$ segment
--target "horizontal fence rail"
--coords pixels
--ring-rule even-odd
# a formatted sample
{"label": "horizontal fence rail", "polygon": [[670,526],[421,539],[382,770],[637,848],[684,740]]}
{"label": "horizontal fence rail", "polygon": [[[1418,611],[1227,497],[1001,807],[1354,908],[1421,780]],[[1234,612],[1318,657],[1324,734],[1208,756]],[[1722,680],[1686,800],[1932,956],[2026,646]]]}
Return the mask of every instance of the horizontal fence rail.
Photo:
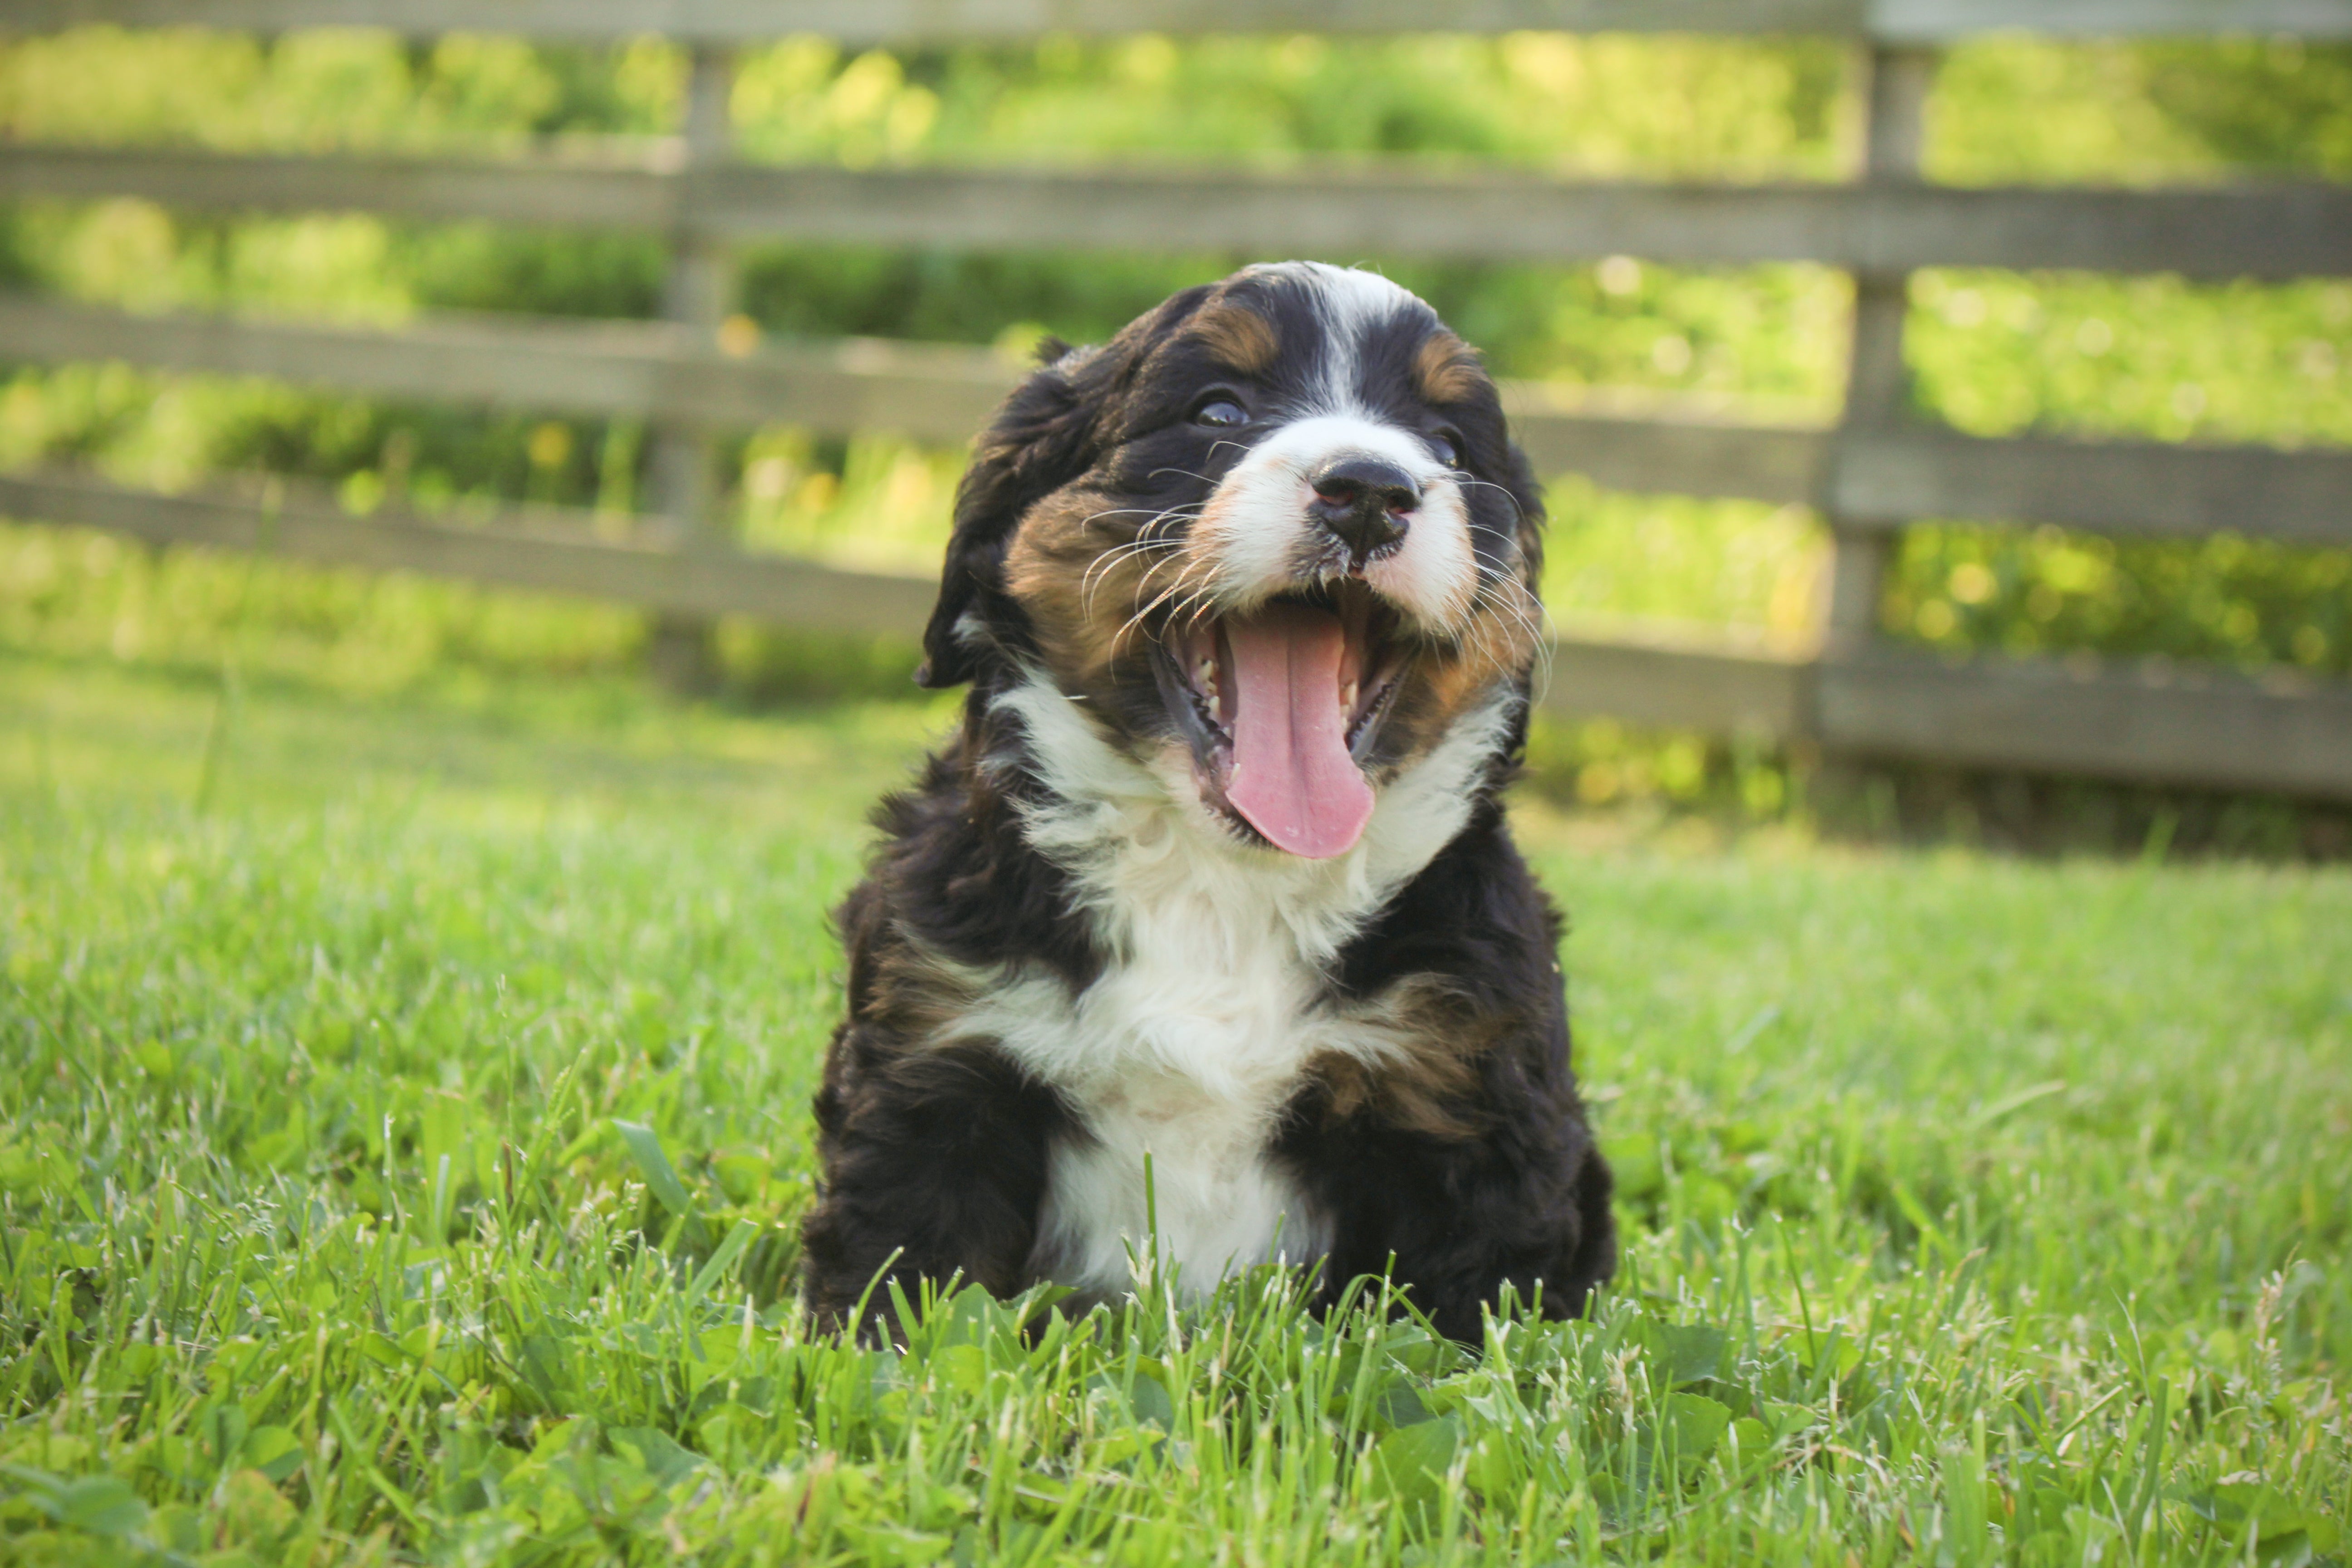
{"label": "horizontal fence rail", "polygon": [[1990,521],[2052,522],[2118,536],[2190,537],[2225,531],[2311,544],[2352,545],[2352,451],[2022,438],[1977,439],[1933,428],[1899,428],[1837,437],[1835,472],[1828,491],[1839,510],[1857,528],[1888,532],[1921,517]]}
{"label": "horizontal fence rail", "polygon": [[2275,686],[2222,672],[2150,661],[2131,669],[2099,661],[1978,658],[1957,664],[1889,649],[1814,666],[1813,731],[1822,744],[1862,753],[1989,768],[2084,773],[2352,800],[2352,691],[2284,678]]}
{"label": "horizontal fence rail", "polygon": [[[321,496],[163,495],[67,473],[0,474],[0,513],[102,529],[159,545],[184,544],[268,552],[321,564],[415,572],[425,575],[616,600],[659,611],[712,615],[735,614],[847,634],[919,638],[931,610],[937,581],[929,577],[839,570],[799,560],[732,552],[698,555],[586,538],[603,519],[577,509],[533,508],[467,528],[397,511],[354,517]],[[1566,638],[1556,643],[1551,689],[1563,713],[1613,711],[1633,701],[1658,709],[1678,725],[1780,741],[1802,731],[1801,664],[1785,656],[1732,651],[1695,637],[1670,639],[1653,631],[1644,642]]]}
{"label": "horizontal fence rail", "polygon": [[1905,181],[1733,187],[1570,182],[1529,176],[1420,176],[1341,168],[1276,174],[940,168],[872,170],[730,163],[687,169],[661,152],[512,163],[270,156],[16,146],[0,163],[0,196],[140,196],[194,210],[362,210],[413,217],[649,229],[719,237],[979,248],[1064,247],[1560,261],[1622,254],[1682,264],[1805,261],[1877,271],[1954,265],[2280,279],[2341,272],[2352,252],[2352,187],[2315,184],[2214,190],[1964,189]]}
{"label": "horizontal fence rail", "polygon": [[[2268,684],[2150,660],[2136,669],[2094,660],[1948,662],[1891,653],[1827,663],[1703,637],[1611,626],[1605,635],[1556,637],[1541,691],[1543,708],[1562,718],[1636,713],[1654,724],[1781,744],[1799,741],[1877,755],[2163,779],[2221,788],[2263,788],[2352,800],[2352,694],[2289,679]],[[738,614],[833,633],[917,637],[936,593],[930,578],[844,571],[803,561],[737,552],[698,553],[587,540],[593,514],[546,508],[468,529],[393,512],[355,518],[324,500],[158,495],[71,475],[0,475],[0,514],[93,527],[152,542],[262,552],[324,565],[358,566],[613,600],[658,611],[703,615]]]}
{"label": "horizontal fence rail", "polygon": [[[2223,530],[2300,544],[2352,546],[2352,451],[1963,435],[1913,413],[1901,349],[1910,271],[1937,266],[2276,279],[2352,273],[2352,186],[2303,183],[2151,190],[1937,187],[1918,177],[1933,45],[2011,27],[2057,36],[2243,35],[2352,39],[2352,0],[1472,0],[1440,11],[1399,0],[0,0],[0,34],[90,23],[262,29],[360,25],[412,36],[493,31],[595,42],[658,33],[691,45],[693,69],[678,138],[558,147],[508,161],[0,145],[0,201],[137,198],[210,213],[366,211],[403,219],[634,230],[662,236],[672,263],[659,322],[432,315],[394,330],[257,319],[139,315],[0,293],[0,360],[115,361],[163,371],[262,377],[399,399],[647,422],[655,509],[628,543],[592,536],[612,520],[552,508],[515,509],[469,526],[389,509],[357,517],[310,491],[160,495],[57,471],[0,476],[0,515],[100,528],[159,544],[223,548],[616,600],[655,612],[654,645],[688,650],[707,616],[737,614],[824,631],[912,637],[929,612],[931,582],[740,552],[713,522],[710,472],[719,432],[782,423],[837,437],[879,429],[941,444],[969,440],[1021,371],[987,351],[896,342],[768,342],[722,329],[731,245],[753,239],[902,246],[1570,262],[1619,254],[1690,265],[1809,262],[1849,269],[1857,286],[1846,413],[1835,427],[1762,424],[1686,406],[1523,383],[1504,387],[1516,434],[1540,472],[1579,472],[1604,487],[1811,505],[1835,540],[1833,584],[1818,654],[1654,626],[1580,627],[1553,640],[1546,709],[1868,756],[2352,798],[2352,688],[2273,670],[2260,679],[2161,661],[1943,659],[1889,643],[1877,623],[1894,538],[1919,519],[2057,524],[2119,536],[2198,538]],[[1264,172],[1133,166],[867,168],[759,164],[731,155],[728,49],[801,32],[857,47],[1171,33],[1496,33],[1523,28],[1842,36],[1865,44],[1864,169],[1850,184],[1660,184],[1346,164]]]}
{"label": "horizontal fence rail", "polygon": [[17,474],[0,476],[0,514],[103,529],[158,545],[188,544],[273,554],[316,563],[394,571],[621,602],[649,609],[696,615],[745,615],[844,635],[913,637],[920,631],[937,590],[932,579],[837,570],[804,561],[728,552],[698,553],[592,539],[594,513],[534,508],[527,531],[512,517],[482,528],[464,528],[397,514],[355,517],[322,499],[280,501],[215,496],[169,496],[76,478]]}
{"label": "horizontal fence rail", "polygon": [[453,32],[504,32],[572,39],[607,39],[656,34],[699,43],[749,43],[796,33],[822,34],[849,45],[1030,41],[1040,36],[1297,32],[1380,34],[1438,31],[1487,34],[1536,30],[1833,35],[1898,44],[1934,44],[2012,28],[2058,36],[2289,34],[2315,38],[2352,38],[2352,4],[2345,0],[1461,0],[1439,9],[1421,0],[404,0],[394,6],[376,0],[11,0],[0,26],[41,30],[99,22],[142,26],[211,26],[268,31],[322,26],[384,26],[422,37]]}
{"label": "horizontal fence rail", "polygon": [[[990,352],[870,340],[722,353],[706,334],[673,324],[497,317],[429,318],[398,331],[245,319],[133,315],[0,293],[0,343],[12,357],[38,361],[114,360],[159,369],[260,376],[379,394],[599,417],[662,416],[722,427],[788,423],[838,436],[881,429],[928,441],[961,444],[982,425],[1019,373]],[[2307,542],[2352,544],[2352,452],[1974,437],[1906,426],[1843,431],[1575,413],[1540,384],[1505,385],[1517,437],[1540,471],[1577,471],[1609,488],[1832,505],[1864,526],[1893,531],[1913,517],[2056,523],[2119,534],[2195,535],[2225,530]]]}

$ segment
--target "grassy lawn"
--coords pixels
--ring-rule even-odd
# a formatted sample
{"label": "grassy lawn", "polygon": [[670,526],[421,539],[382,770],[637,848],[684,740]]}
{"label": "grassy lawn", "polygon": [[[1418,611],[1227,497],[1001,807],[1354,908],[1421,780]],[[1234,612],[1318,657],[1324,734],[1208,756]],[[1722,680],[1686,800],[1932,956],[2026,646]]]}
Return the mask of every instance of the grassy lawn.
{"label": "grassy lawn", "polygon": [[2337,1381],[2352,1350],[2352,873],[1860,854],[1779,833],[1701,850],[1529,812],[1525,831],[1575,926],[1566,949],[1582,1064],[1622,1184],[1628,1263],[1595,1321],[1564,1327],[1506,1318],[1470,1357],[1378,1310],[1318,1324],[1268,1277],[1180,1310],[1160,1294],[1074,1322],[966,1297],[925,1314],[905,1355],[809,1340],[791,1303],[793,1222],[810,1186],[806,1097],[839,994],[825,911],[856,872],[863,804],[902,768],[939,713],[906,703],[751,718],[678,710],[594,681],[355,703],[263,689],[224,708],[209,687],[81,662],[0,657],[0,1559],[15,1562],[587,1561],[1436,1563],[1622,1559],[2021,1563],[2342,1560],[2352,1445]]}

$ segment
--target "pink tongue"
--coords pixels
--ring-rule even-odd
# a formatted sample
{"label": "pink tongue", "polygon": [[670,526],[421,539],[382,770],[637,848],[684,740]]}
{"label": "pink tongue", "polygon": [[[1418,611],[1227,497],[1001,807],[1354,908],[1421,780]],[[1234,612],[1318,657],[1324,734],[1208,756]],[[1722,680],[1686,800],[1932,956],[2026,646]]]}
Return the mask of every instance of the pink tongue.
{"label": "pink tongue", "polygon": [[1234,766],[1226,793],[1234,808],[1276,847],[1307,858],[1323,858],[1344,853],[1359,839],[1373,808],[1373,792],[1348,752],[1338,686],[1346,637],[1336,616],[1303,606],[1276,605],[1246,620],[1236,618],[1225,623],[1234,689]]}

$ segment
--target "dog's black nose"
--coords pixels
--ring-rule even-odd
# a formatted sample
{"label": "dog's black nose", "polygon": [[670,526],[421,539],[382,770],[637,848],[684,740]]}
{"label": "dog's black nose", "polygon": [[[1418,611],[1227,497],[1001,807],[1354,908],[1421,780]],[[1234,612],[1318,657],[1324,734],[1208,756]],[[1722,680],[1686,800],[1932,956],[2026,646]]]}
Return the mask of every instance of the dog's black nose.
{"label": "dog's black nose", "polygon": [[1316,496],[1309,507],[1318,522],[1347,545],[1355,563],[1360,565],[1374,553],[1403,539],[1409,526],[1409,514],[1418,504],[1421,493],[1412,476],[1397,465],[1379,458],[1360,454],[1339,458],[1314,474],[1309,481]]}

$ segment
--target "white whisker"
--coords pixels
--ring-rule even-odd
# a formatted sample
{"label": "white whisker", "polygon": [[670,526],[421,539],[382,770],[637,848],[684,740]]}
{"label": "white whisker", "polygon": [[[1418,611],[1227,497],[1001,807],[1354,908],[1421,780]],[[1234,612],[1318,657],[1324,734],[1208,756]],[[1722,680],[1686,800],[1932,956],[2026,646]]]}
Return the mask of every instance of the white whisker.
{"label": "white whisker", "polygon": [[1455,472],[1451,476],[1455,483],[1465,486],[1493,489],[1501,493],[1512,507],[1515,523],[1524,525],[1526,519],[1524,510],[1518,499],[1507,487]]}
{"label": "white whisker", "polygon": [[[1100,576],[1131,555],[1150,550],[1178,548],[1181,541],[1154,537],[1156,530],[1171,521],[1198,521],[1199,512],[1178,507],[1157,511],[1139,529],[1136,537],[1108,551],[1089,566],[1081,583],[1081,613],[1091,614],[1093,595]],[[1097,513],[1097,517],[1141,512],[1148,509],[1133,508]]]}
{"label": "white whisker", "polygon": [[[1124,639],[1128,633],[1154,613],[1174,601],[1181,610],[1211,591],[1213,584],[1205,584],[1187,593],[1186,585],[1196,570],[1213,569],[1214,563],[1205,557],[1196,557],[1187,562],[1175,582],[1139,608],[1119,630],[1113,641],[1114,648]],[[1172,625],[1176,612],[1171,612],[1169,618]],[[1155,563],[1155,571],[1167,563]]]}
{"label": "white whisker", "polygon": [[1181,547],[1181,542],[1177,540],[1138,539],[1117,547],[1099,557],[1089,566],[1082,581],[1082,605],[1090,614],[1092,595],[1102,576],[1123,561],[1135,555],[1153,551],[1173,550]]}
{"label": "white whisker", "polygon": [[1220,481],[1211,477],[1180,468],[1165,467],[1150,471],[1146,478],[1150,479],[1171,473],[1197,479],[1213,486],[1217,485]]}

